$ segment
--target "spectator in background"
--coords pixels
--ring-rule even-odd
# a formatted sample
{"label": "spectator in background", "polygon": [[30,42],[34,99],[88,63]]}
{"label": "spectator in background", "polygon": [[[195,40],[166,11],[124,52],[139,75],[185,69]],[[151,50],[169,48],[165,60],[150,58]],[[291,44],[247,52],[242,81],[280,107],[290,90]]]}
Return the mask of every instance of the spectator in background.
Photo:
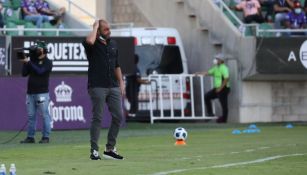
{"label": "spectator in background", "polygon": [[52,17],[47,17],[49,16],[39,14],[37,10],[36,9],[35,4],[35,0],[23,0],[21,4],[22,12],[24,19],[24,20],[34,22],[37,28],[41,28],[44,21],[45,22],[50,22],[48,21],[55,19]]}
{"label": "spectator in background", "polygon": [[38,12],[42,15],[52,16],[55,19],[49,22],[53,25],[59,26],[57,27],[62,28],[63,28],[63,20],[65,12],[65,8],[63,7],[60,8],[55,10],[50,9],[49,3],[45,0],[36,0],[35,5],[36,8]]}
{"label": "spectator in background", "polygon": [[235,10],[241,10],[243,11],[244,19],[244,23],[248,23],[247,24],[254,22],[254,21],[258,23],[263,23],[264,21],[264,20],[261,13],[261,6],[258,0],[244,0],[235,6]]}
{"label": "spectator in background", "polygon": [[136,53],[134,59],[135,66],[135,70],[134,74],[130,75],[125,78],[127,78],[126,95],[128,100],[130,104],[130,109],[128,115],[130,117],[135,117],[138,110],[138,98],[140,86],[142,84],[149,84],[149,81],[147,80],[142,80],[141,77],[140,71],[137,65],[139,61],[139,57]]}
{"label": "spectator in background", "polygon": [[[2,3],[1,1],[0,4],[0,28],[3,28],[4,24],[3,17],[1,12],[3,8]],[[1,31],[1,33],[2,33],[2,32]]]}
{"label": "spectator in background", "polygon": [[[304,12],[299,1],[295,1],[294,3],[294,7],[292,11],[288,13],[286,20],[286,27],[289,29],[302,29],[306,28],[306,17]],[[290,35],[305,35],[305,32],[291,32]]]}
{"label": "spectator in background", "polygon": [[259,1],[261,5],[261,7],[266,7],[265,21],[269,22],[273,22],[274,8],[275,0],[259,0]]}
{"label": "spectator in background", "polygon": [[[291,9],[293,8],[293,0],[275,0],[274,9],[275,13],[274,28],[277,29],[281,29],[282,27],[281,23],[284,23],[288,15],[288,13],[292,11]],[[282,34],[278,33],[277,32],[276,36],[280,36]]]}
{"label": "spectator in background", "polygon": [[305,0],[304,7],[304,11],[307,16],[307,0]]}

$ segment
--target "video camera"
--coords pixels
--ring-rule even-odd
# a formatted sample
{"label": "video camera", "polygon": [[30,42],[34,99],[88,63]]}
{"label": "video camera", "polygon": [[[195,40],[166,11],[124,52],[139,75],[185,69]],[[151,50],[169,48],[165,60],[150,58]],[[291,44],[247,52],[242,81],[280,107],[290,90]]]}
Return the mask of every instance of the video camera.
{"label": "video camera", "polygon": [[[17,48],[17,59],[22,59],[20,60],[27,58],[25,57],[30,57],[30,60],[33,61],[38,60],[38,57],[44,53],[45,54],[49,53],[48,52],[47,45],[44,41],[41,41],[37,40],[35,45],[33,45],[27,48]],[[41,49],[38,48],[42,48],[43,50],[42,52]],[[25,51],[28,51],[28,53],[25,53]]]}

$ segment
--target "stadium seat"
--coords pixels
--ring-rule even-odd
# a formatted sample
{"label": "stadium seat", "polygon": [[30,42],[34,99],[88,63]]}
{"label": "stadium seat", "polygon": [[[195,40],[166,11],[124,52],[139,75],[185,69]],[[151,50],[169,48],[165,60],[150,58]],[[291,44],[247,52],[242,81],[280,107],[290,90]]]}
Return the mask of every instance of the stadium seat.
{"label": "stadium seat", "polygon": [[[16,24],[12,22],[8,22],[7,24],[6,22],[6,28],[10,29],[15,28],[16,30],[17,26]],[[8,31],[7,30],[6,35],[17,36],[18,35],[18,31]]]}
{"label": "stadium seat", "polygon": [[[56,31],[42,31],[42,35],[45,36],[56,36]],[[45,22],[44,24],[43,22],[43,27],[41,28],[46,29],[54,29],[56,28],[49,23],[50,22]]]}
{"label": "stadium seat", "polygon": [[[268,30],[269,29],[273,29],[273,28],[272,24],[268,23],[263,23],[259,25],[259,29]],[[273,37],[274,35],[274,33],[270,32],[263,32],[258,36],[265,37]]]}
{"label": "stadium seat", "polygon": [[11,4],[10,1],[6,1],[2,2],[3,9],[4,8],[11,8]]}
{"label": "stadium seat", "polygon": [[4,11],[4,19],[5,23],[12,22],[18,25],[21,25],[25,24],[25,21],[20,18],[21,14],[20,16],[20,8],[16,10],[14,10],[11,8],[6,8]]}
{"label": "stadium seat", "polygon": [[[24,35],[27,36],[38,36],[39,34],[39,32],[35,31],[24,31]],[[31,28],[35,29],[36,27],[32,22],[28,22],[24,25],[25,29],[31,29]]]}
{"label": "stadium seat", "polygon": [[11,7],[15,10],[19,9],[21,6],[21,0],[11,0]]}

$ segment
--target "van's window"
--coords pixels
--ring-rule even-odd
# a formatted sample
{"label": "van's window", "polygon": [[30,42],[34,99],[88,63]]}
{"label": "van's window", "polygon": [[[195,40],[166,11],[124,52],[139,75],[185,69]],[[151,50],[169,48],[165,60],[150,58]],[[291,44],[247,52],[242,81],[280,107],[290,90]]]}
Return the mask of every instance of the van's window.
{"label": "van's window", "polygon": [[178,46],[165,46],[163,50],[162,57],[159,68],[158,72],[162,74],[178,74],[183,72],[183,67],[181,59],[180,51]]}
{"label": "van's window", "polygon": [[156,46],[148,45],[144,45],[142,46],[136,46],[135,51],[139,56],[139,60],[138,67],[140,71],[142,76],[145,76],[152,73],[154,71],[155,71],[160,74],[178,74],[183,72],[182,58],[181,57],[180,51],[178,46],[172,46],[154,45]]}

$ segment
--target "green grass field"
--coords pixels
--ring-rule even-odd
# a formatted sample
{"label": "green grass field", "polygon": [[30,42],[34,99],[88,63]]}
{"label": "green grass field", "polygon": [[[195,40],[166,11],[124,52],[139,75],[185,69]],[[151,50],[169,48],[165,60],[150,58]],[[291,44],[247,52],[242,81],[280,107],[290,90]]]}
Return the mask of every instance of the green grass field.
{"label": "green grass field", "polygon": [[[18,142],[25,137],[25,133],[20,134],[16,139],[9,143],[0,145],[0,163],[5,163],[8,170],[9,163],[15,163],[17,168],[17,175],[42,175],[46,174],[67,175],[116,175],[120,174],[127,175],[156,175],[160,174],[223,175],[307,175],[307,125],[303,123],[294,124],[295,128],[289,129],[285,128],[285,123],[271,124],[260,124],[256,125],[262,130],[257,134],[246,134],[234,135],[231,133],[233,129],[245,129],[248,125],[240,125],[228,124],[222,125],[203,123],[171,123],[160,123],[152,125],[143,123],[128,123],[126,128],[121,129],[117,146],[119,153],[126,157],[124,161],[109,160],[93,161],[89,160],[89,135],[88,131],[53,131],[51,143],[43,145],[39,144],[22,145]],[[186,146],[174,146],[175,141],[172,136],[174,129],[179,126],[181,126],[187,129],[189,134]],[[0,132],[0,141],[3,142],[16,134],[16,132]],[[106,138],[106,131],[104,128],[101,133],[101,150],[103,150]],[[36,140],[40,139],[40,133],[38,133]]]}

